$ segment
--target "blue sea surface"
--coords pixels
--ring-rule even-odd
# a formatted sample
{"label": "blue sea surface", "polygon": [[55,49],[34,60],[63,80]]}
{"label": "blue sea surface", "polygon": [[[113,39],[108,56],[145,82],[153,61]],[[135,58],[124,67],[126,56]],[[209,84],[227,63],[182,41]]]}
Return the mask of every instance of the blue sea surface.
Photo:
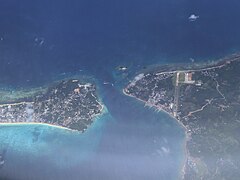
{"label": "blue sea surface", "polygon": [[[64,0],[52,1],[13,0],[0,2],[0,86],[4,88],[23,88],[41,86],[48,83],[59,77],[65,77],[70,74],[89,75],[94,78],[98,86],[99,95],[106,108],[105,114],[98,118],[90,129],[84,134],[56,128],[44,125],[0,125],[0,151],[5,151],[5,165],[0,170],[0,178],[17,180],[40,179],[101,179],[105,180],[120,179],[178,179],[184,158],[184,130],[178,125],[176,121],[164,113],[145,107],[143,103],[122,94],[122,89],[136,73],[146,67],[156,64],[191,62],[192,58],[196,62],[213,60],[239,50],[240,33],[240,2],[236,0],[225,1],[221,0],[130,0]],[[121,73],[116,70],[116,66],[128,66],[128,71]],[[200,17],[196,21],[190,22],[188,18],[192,13]],[[105,86],[103,82],[110,82]]]}

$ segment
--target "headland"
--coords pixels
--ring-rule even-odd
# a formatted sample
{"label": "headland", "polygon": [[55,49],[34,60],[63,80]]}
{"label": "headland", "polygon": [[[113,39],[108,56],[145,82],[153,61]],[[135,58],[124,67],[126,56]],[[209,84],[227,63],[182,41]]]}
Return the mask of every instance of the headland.
{"label": "headland", "polygon": [[235,54],[218,60],[210,64],[168,65],[147,71],[136,76],[122,92],[127,95],[138,99],[146,103],[146,105],[155,107],[158,109],[167,113],[174,118],[184,127],[186,135],[186,140],[185,149],[186,157],[183,168],[182,175],[182,179],[237,179],[239,174],[240,166],[240,161],[236,156],[240,151],[240,112],[240,54]]}

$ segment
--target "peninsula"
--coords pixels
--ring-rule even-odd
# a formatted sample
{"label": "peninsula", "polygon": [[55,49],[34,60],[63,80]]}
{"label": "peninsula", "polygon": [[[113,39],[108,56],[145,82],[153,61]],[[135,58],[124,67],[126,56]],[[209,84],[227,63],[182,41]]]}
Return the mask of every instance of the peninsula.
{"label": "peninsula", "polygon": [[97,93],[95,84],[82,82],[77,79],[68,79],[55,83],[51,85],[44,91],[42,91],[33,95],[32,93],[26,93],[32,95],[27,97],[14,99],[9,98],[9,99],[3,97],[5,93],[1,93],[4,102],[0,103],[0,123],[43,123],[66,128],[83,132],[93,123],[94,118],[102,112],[104,106],[100,103]]}
{"label": "peninsula", "polygon": [[161,110],[166,112],[173,117],[185,128],[186,136],[186,159],[183,171],[182,178],[188,180],[192,179],[196,180],[207,179],[215,180],[226,179],[237,180],[240,176],[240,84],[240,54],[234,54],[213,63],[206,65],[199,65],[195,64],[185,65],[171,65],[161,66],[139,74],[131,81],[123,91],[127,95],[138,99],[144,102],[149,106],[153,106]]}

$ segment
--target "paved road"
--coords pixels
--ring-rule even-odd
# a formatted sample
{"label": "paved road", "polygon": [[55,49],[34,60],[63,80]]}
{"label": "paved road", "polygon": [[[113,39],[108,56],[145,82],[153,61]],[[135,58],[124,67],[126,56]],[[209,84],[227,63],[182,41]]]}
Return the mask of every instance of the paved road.
{"label": "paved road", "polygon": [[179,97],[179,74],[181,73],[177,72],[176,75],[176,82],[175,86],[174,101],[174,109],[173,113],[176,118],[177,116],[178,109]]}

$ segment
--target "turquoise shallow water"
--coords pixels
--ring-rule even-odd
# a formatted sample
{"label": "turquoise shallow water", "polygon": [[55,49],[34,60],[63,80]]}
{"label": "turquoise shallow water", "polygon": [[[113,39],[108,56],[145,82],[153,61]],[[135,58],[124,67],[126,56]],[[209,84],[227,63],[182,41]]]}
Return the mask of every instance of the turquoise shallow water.
{"label": "turquoise shallow water", "polygon": [[[56,78],[59,79],[59,74],[63,77],[70,74],[92,75],[98,84],[101,98],[107,109],[107,113],[96,121],[90,129],[84,134],[77,133],[42,125],[0,126],[0,151],[5,152],[5,165],[0,170],[0,178],[17,180],[68,179],[94,180],[137,179],[177,179],[184,156],[183,149],[184,131],[175,121],[165,114],[146,107],[135,99],[122,95],[121,91],[128,80],[132,78],[137,71],[148,65],[177,62],[190,62],[190,57],[197,62],[203,59],[209,60],[209,57],[219,57],[239,50],[240,32],[239,15],[240,2],[236,0],[227,1],[219,0],[204,0],[198,1],[176,0],[130,0],[71,0],[71,2],[64,0],[52,1],[12,0],[1,2],[0,10],[0,86],[9,89],[16,87],[25,88],[49,83]],[[129,74],[120,73],[114,68],[119,65],[128,66],[130,70]],[[192,13],[201,17],[195,22],[189,22],[188,18]],[[114,87],[101,84],[105,81],[114,83]]]}
{"label": "turquoise shallow water", "polygon": [[1,148],[6,150],[6,163],[0,172],[1,177],[5,176],[14,179],[64,179],[71,177],[70,179],[160,179],[177,179],[181,168],[180,166],[183,159],[183,150],[182,145],[184,138],[184,133],[177,123],[167,115],[163,113],[159,113],[155,110],[144,107],[144,104],[122,94],[120,90],[110,86],[103,86],[101,90],[102,101],[104,102],[108,111],[96,120],[92,127],[84,134],[63,129],[56,128],[45,125],[12,125],[1,126],[0,136]]}

